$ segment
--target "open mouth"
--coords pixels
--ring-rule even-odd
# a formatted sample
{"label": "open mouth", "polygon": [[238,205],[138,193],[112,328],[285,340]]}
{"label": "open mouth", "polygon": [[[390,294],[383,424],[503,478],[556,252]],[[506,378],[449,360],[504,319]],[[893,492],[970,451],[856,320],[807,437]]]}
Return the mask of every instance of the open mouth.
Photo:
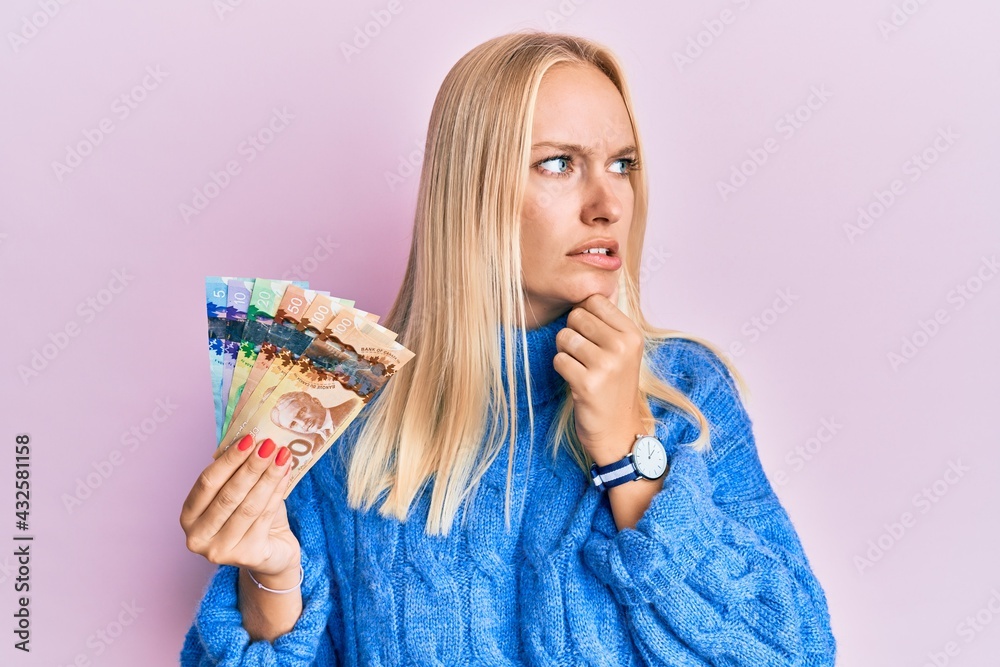
{"label": "open mouth", "polygon": [[602,255],[606,257],[616,257],[619,250],[619,243],[611,237],[597,237],[588,239],[581,243],[572,251],[567,254],[571,256],[584,255]]}
{"label": "open mouth", "polygon": [[605,247],[597,246],[586,250],[570,254],[569,257],[575,258],[581,263],[600,269],[614,271],[622,267],[622,261],[612,247]]}

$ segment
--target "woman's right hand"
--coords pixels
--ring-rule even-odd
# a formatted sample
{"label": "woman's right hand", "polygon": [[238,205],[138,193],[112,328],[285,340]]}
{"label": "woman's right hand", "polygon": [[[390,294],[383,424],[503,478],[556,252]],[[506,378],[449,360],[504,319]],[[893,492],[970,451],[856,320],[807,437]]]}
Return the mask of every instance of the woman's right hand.
{"label": "woman's right hand", "polygon": [[248,434],[236,445],[229,448],[202,471],[183,504],[180,521],[187,538],[186,545],[189,550],[202,555],[211,562],[247,568],[255,574],[275,576],[294,570],[297,574],[301,561],[300,545],[289,526],[283,496],[290,477],[290,453],[285,446],[275,452],[274,442],[267,438],[258,448],[253,447],[253,438]]}

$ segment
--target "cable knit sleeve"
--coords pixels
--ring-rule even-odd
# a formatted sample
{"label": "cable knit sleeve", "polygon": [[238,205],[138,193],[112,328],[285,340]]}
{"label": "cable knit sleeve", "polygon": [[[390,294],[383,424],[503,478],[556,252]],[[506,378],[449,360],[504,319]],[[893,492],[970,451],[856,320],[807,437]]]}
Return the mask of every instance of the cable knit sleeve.
{"label": "cable knit sleeve", "polygon": [[[662,488],[634,528],[618,529],[606,512],[584,544],[584,560],[623,606],[632,639],[647,665],[807,666],[834,665],[836,644],[832,633],[825,594],[813,572],[792,524],[762,470],[748,414],[738,396],[733,379],[721,361],[704,346],[687,340],[666,342],[652,354],[655,373],[689,395],[710,423],[712,451],[701,454],[685,445],[697,436],[697,425],[654,401],[650,403],[657,421],[656,433],[667,448],[670,466]],[[680,373],[672,377],[670,368],[680,368]]]}
{"label": "cable knit sleeve", "polygon": [[230,565],[219,566],[207,587],[193,623],[186,635],[180,658],[180,666],[280,666],[336,665],[332,640],[340,641],[343,632],[326,629],[329,620],[339,623],[341,618],[336,590],[332,590],[326,538],[317,504],[318,496],[314,491],[314,470],[302,479],[285,501],[291,529],[300,542],[304,575],[302,585],[303,611],[291,631],[278,637],[272,642],[265,640],[252,641],[242,624],[242,617],[238,607],[238,568]]}

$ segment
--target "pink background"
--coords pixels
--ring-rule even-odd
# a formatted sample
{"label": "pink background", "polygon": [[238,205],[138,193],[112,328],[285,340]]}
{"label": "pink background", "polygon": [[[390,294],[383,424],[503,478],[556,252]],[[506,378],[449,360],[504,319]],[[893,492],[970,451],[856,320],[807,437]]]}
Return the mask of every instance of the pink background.
{"label": "pink background", "polygon": [[[750,409],[761,458],[827,592],[842,665],[915,665],[985,665],[1000,652],[1000,580],[996,523],[999,430],[996,424],[1000,281],[987,261],[1000,253],[997,205],[1000,5],[990,0],[797,2],[602,2],[412,3],[389,3],[217,2],[146,3],[9,0],[0,12],[2,113],[0,264],[10,317],[3,328],[1,478],[12,486],[14,434],[31,435],[32,653],[15,652],[9,629],[0,649],[0,664],[69,665],[81,655],[95,665],[173,665],[213,565],[186,550],[178,519],[181,503],[214,448],[203,289],[205,275],[299,276],[384,315],[404,273],[426,124],[434,96],[449,67],[471,47],[497,34],[528,26],[579,33],[610,45],[625,62],[637,106],[652,194],[642,296],[649,319],[743,349],[734,359],[751,384]],[[241,169],[201,213],[185,222],[179,210],[232,159]],[[240,144],[267,126],[276,107],[295,116],[251,162]],[[11,545],[0,555],[0,605],[9,628],[16,599]],[[884,214],[851,242],[843,229],[888,192],[897,178],[897,194]],[[57,175],[53,165],[102,125],[112,128],[72,172]],[[716,185],[762,149],[768,158],[725,200]],[[379,10],[392,18],[349,60],[341,51]],[[63,501],[88,474],[111,465],[112,473],[70,512]],[[37,375],[22,379],[18,369],[54,340],[64,344]],[[141,609],[110,645],[96,639],[98,630],[113,631],[125,603]],[[0,541],[13,545],[13,491],[7,490]],[[919,344],[913,357],[894,370],[887,355],[904,351],[904,338]],[[881,538],[885,555],[864,570],[856,562]],[[699,40],[706,46],[682,67],[673,56]],[[792,136],[778,123],[797,110],[802,121]],[[915,181],[912,159],[925,151],[930,162]],[[164,421],[152,422],[159,401],[175,406]],[[123,441],[124,434],[145,424],[144,441]],[[896,7],[906,22],[884,35]],[[321,250],[326,238],[340,246],[334,257]],[[813,88],[830,94],[807,107]],[[121,95],[135,102],[124,118]],[[99,313],[84,304],[105,297]]]}

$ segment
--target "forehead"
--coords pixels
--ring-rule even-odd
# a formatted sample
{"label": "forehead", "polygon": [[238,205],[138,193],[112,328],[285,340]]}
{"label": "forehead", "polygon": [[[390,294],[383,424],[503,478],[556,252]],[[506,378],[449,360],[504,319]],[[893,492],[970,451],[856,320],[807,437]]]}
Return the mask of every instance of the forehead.
{"label": "forehead", "polygon": [[542,141],[573,143],[609,151],[634,142],[634,138],[626,107],[619,91],[608,77],[594,66],[560,63],[550,68],[543,76],[537,96],[532,127],[532,144]]}

